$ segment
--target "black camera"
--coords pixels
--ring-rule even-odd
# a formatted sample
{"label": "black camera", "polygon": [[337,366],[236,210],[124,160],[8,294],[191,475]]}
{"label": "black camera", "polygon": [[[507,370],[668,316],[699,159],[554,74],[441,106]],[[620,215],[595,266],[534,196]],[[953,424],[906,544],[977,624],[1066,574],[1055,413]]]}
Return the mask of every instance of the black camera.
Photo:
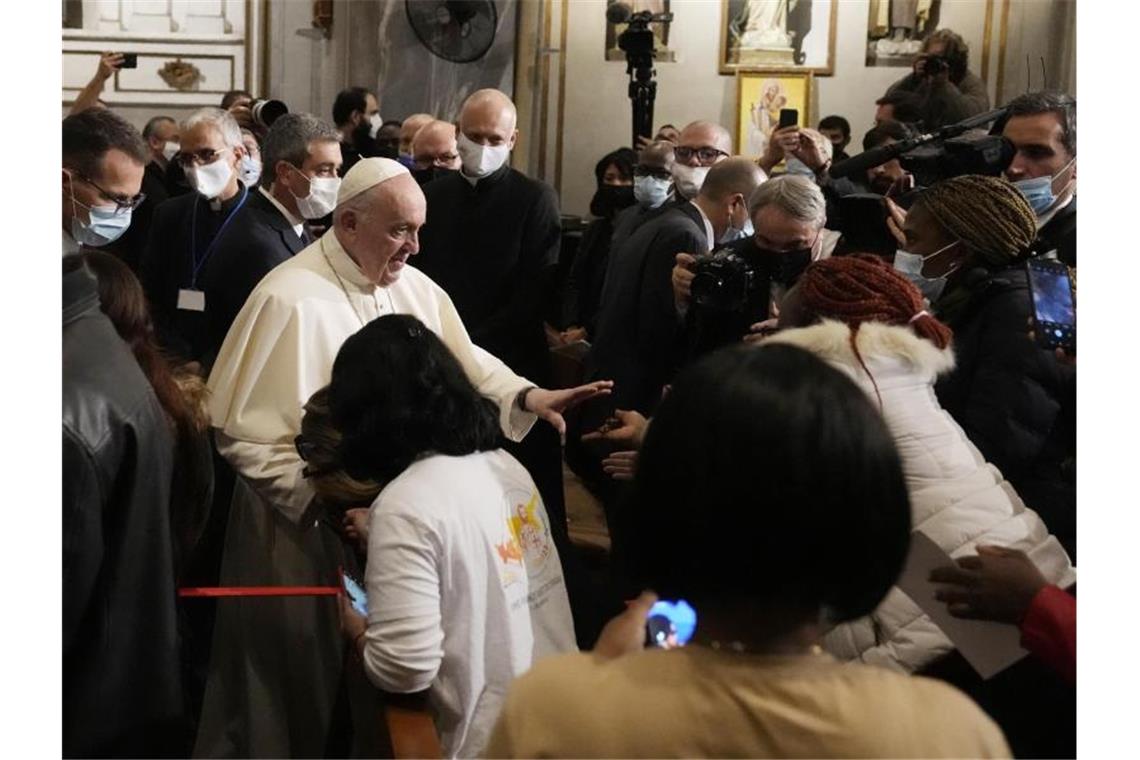
{"label": "black camera", "polygon": [[695,275],[691,283],[691,295],[694,303],[704,307],[721,311],[740,311],[746,307],[750,295],[758,285],[759,279],[755,267],[743,257],[731,249],[726,248],[713,251],[706,255],[697,257]]}
{"label": "black camera", "polygon": [[968,174],[999,176],[1010,164],[1016,151],[1009,140],[999,135],[986,134],[981,132],[969,132],[939,143],[933,142],[915,148],[899,156],[900,165],[915,177],[916,184],[923,187],[930,186],[940,180]]}
{"label": "black camera", "polygon": [[267,128],[271,127],[276,120],[289,112],[287,105],[283,102],[279,100],[269,99],[258,99],[250,107],[252,117],[255,123],[262,127]]}

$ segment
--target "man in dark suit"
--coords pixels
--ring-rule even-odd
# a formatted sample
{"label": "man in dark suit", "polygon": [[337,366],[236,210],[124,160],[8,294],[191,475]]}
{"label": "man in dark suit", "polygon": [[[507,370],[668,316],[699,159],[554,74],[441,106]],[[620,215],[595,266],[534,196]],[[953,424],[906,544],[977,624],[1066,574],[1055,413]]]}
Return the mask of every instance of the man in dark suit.
{"label": "man in dark suit", "polygon": [[640,227],[615,254],[616,259],[602,296],[596,336],[588,363],[588,376],[614,379],[613,403],[618,408],[651,414],[660,399],[663,386],[669,382],[681,352],[682,317],[674,298],[671,275],[678,254],[703,255],[721,243],[732,242],[752,231],[747,207],[750,195],[766,178],[753,161],[738,157],[720,161],[710,169],[695,200],[675,206]]}
{"label": "man in dark suit", "polygon": [[179,151],[179,131],[177,122],[167,116],[155,116],[148,121],[141,133],[149,151],[149,160],[145,167],[142,188],[145,199],[134,211],[131,224],[123,236],[104,249],[122,259],[136,275],[140,274],[141,262],[147,245],[151,223],[156,208],[168,198],[166,187],[166,174],[172,158]]}
{"label": "man in dark suit", "polygon": [[202,277],[208,328],[206,360],[212,361],[239,311],[256,285],[269,271],[301,250],[313,240],[303,221],[325,216],[333,208],[340,180],[337,175],[342,162],[338,131],[331,125],[309,114],[291,113],[277,119],[266,135],[263,151],[263,170],[258,188],[252,188],[243,213],[220,236]]}
{"label": "man in dark suit", "polygon": [[332,114],[339,135],[343,164],[339,175],[343,177],[352,166],[363,157],[369,157],[381,154],[374,140],[382,124],[378,102],[374,93],[363,87],[350,87],[338,93],[334,102]]}

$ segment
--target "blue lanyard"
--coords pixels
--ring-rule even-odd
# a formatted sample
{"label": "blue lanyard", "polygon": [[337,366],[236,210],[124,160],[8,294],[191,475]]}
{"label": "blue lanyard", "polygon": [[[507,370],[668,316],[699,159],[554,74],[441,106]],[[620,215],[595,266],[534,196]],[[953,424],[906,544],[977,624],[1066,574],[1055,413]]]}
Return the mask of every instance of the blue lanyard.
{"label": "blue lanyard", "polygon": [[244,204],[248,195],[248,189],[243,184],[241,197],[235,207],[231,210],[199,260],[197,253],[196,238],[196,216],[198,205],[197,198],[193,207],[191,225],[191,251],[193,259],[192,276],[190,285],[191,289],[196,289],[198,276],[202,268],[211,255],[218,240],[227,226]]}

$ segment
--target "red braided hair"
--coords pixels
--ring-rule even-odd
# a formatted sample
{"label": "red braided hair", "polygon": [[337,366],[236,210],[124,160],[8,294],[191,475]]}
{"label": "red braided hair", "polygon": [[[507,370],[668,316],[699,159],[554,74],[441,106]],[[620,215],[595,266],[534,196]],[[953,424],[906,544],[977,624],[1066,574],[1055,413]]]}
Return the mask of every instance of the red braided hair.
{"label": "red braided hair", "polygon": [[808,267],[799,280],[800,296],[808,310],[821,317],[840,320],[853,328],[852,339],[860,324],[870,322],[911,327],[916,334],[943,350],[950,345],[952,334],[950,328],[926,312],[922,294],[909,280],[881,258],[868,255],[855,255],[821,260]]}

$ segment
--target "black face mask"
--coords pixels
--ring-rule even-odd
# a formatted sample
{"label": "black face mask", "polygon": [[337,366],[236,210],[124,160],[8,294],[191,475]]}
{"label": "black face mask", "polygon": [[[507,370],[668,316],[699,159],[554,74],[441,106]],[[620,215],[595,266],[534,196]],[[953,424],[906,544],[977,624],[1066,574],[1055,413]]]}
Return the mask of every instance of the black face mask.
{"label": "black face mask", "polygon": [[420,186],[422,186],[439,177],[455,173],[456,170],[432,166],[424,169],[414,168],[410,173]]}
{"label": "black face mask", "polygon": [[362,121],[351,133],[352,145],[363,158],[382,156],[384,155],[380,152],[380,147],[370,135],[371,126],[368,121]]}
{"label": "black face mask", "polygon": [[612,218],[617,212],[636,204],[633,186],[601,185],[596,192],[590,204],[590,212],[595,216],[605,218]]}
{"label": "black face mask", "polygon": [[756,248],[756,253],[767,268],[770,278],[775,282],[788,288],[796,281],[811,262],[812,258],[812,247],[787,251],[773,251],[768,249]]}

